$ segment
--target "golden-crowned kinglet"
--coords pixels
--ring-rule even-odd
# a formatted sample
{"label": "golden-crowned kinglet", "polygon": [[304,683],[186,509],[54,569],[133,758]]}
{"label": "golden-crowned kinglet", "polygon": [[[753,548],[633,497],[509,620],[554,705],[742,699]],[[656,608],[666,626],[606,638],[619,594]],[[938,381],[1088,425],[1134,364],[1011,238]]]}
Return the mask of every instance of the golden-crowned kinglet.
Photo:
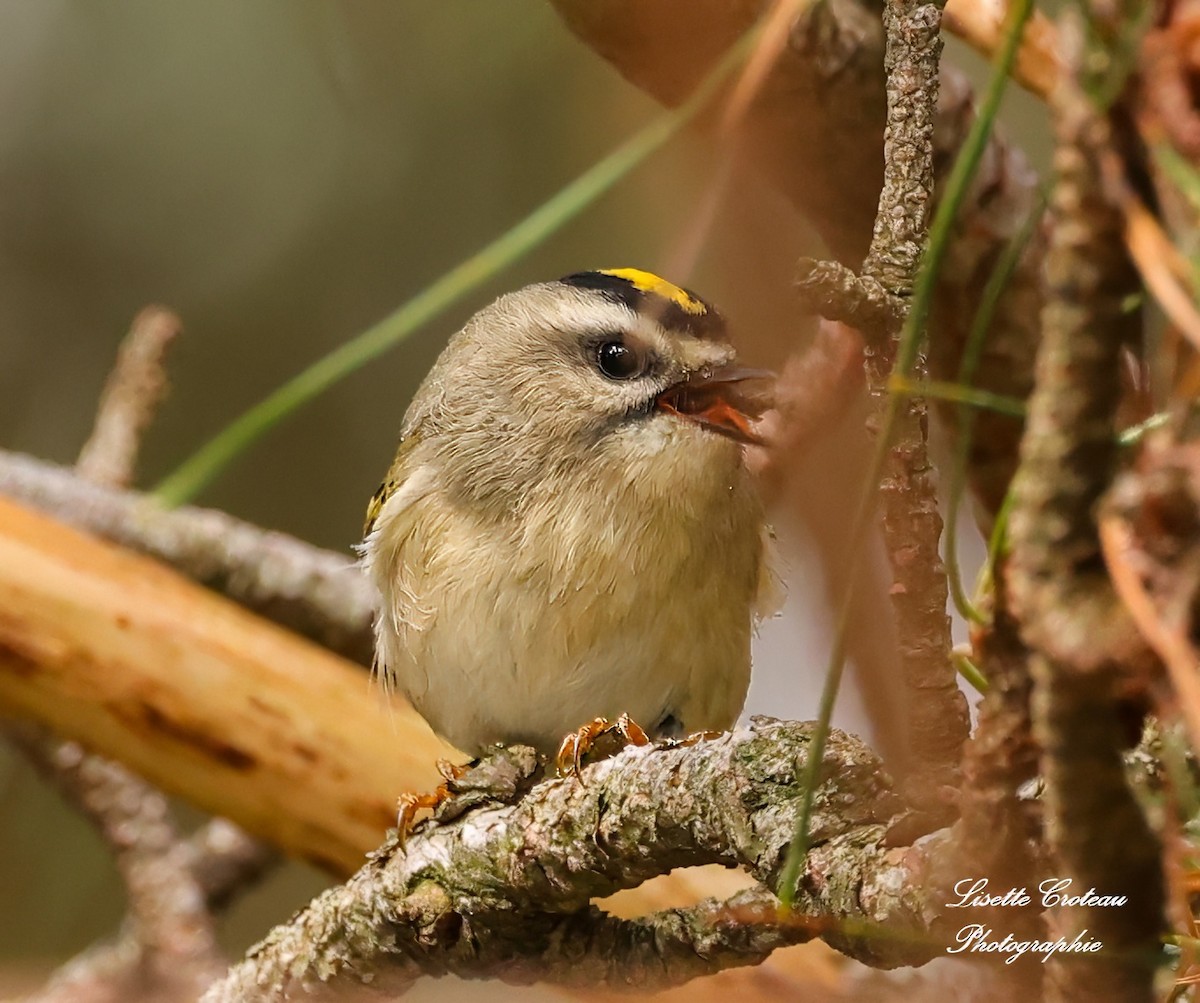
{"label": "golden-crowned kinglet", "polygon": [[750,422],[767,404],[750,391],[765,374],[737,369],[720,314],[695,295],[643,270],[618,269],[579,273],[507,294],[479,312],[451,339],[407,408],[396,458],[369,506],[362,554],[382,599],[376,623],[377,669],[404,692],[437,733],[472,754],[490,743],[525,743],[552,754],[563,736],[595,718],[627,714],[655,738],[730,727],[742,707],[749,681],[751,631],[768,577],[764,514],[743,458],[743,444],[755,441]]}

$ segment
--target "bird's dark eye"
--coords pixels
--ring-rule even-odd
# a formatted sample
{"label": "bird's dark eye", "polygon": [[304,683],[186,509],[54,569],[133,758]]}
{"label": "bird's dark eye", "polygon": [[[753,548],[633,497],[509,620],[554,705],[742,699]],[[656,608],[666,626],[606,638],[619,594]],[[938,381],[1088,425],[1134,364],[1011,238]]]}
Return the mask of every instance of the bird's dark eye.
{"label": "bird's dark eye", "polygon": [[597,366],[604,375],[615,380],[627,380],[639,375],[643,370],[643,359],[640,353],[621,341],[608,341],[601,344],[597,351]]}

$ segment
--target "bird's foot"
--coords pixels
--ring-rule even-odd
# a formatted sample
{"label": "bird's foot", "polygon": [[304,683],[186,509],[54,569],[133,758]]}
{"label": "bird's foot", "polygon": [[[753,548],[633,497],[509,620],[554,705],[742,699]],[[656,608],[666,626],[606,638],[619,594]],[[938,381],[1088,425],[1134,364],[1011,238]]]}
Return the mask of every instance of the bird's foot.
{"label": "bird's foot", "polygon": [[622,740],[619,748],[631,745],[642,746],[650,744],[651,740],[643,729],[623,712],[614,723],[605,718],[597,718],[565,737],[559,747],[555,760],[558,775],[579,777],[584,758],[606,737],[615,736]]}
{"label": "bird's foot", "polygon": [[[453,796],[448,782],[440,785],[431,793],[404,792],[398,796],[397,805],[396,839],[401,849],[405,848],[408,836],[415,826],[417,814],[426,808],[436,812],[439,807]],[[440,773],[443,760],[439,761],[438,766]]]}
{"label": "bird's foot", "polygon": [[481,759],[477,758],[465,764],[457,764],[445,759],[438,759],[435,764],[436,769],[446,782],[444,786],[448,787],[456,782],[480,764]]}
{"label": "bird's foot", "polygon": [[430,794],[405,793],[398,798],[397,840],[402,849],[415,826],[418,813],[429,808],[435,821],[445,823],[457,818],[473,807],[483,804],[515,803],[541,778],[541,770],[536,751],[526,746],[497,747],[465,765],[457,765],[440,759],[436,766],[446,781]]}

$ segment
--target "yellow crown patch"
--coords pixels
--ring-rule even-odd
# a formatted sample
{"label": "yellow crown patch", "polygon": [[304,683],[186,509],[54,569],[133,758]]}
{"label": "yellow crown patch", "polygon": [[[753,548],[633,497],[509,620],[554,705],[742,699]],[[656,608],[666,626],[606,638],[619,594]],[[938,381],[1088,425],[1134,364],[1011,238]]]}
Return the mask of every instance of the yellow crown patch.
{"label": "yellow crown patch", "polygon": [[684,289],[653,273],[635,268],[618,268],[616,269],[601,269],[599,273],[628,281],[639,291],[656,295],[672,301],[687,313],[695,315],[704,315],[708,309],[705,304]]}

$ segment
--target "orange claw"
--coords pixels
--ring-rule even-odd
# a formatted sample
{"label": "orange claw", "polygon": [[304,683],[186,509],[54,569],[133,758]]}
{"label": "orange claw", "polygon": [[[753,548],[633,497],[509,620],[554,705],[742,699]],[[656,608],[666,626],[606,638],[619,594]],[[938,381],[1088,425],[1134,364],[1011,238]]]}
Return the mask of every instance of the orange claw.
{"label": "orange claw", "polygon": [[564,737],[555,758],[556,770],[560,776],[572,775],[579,779],[583,758],[599,738],[608,734],[615,734],[624,739],[627,745],[643,746],[650,744],[650,739],[643,729],[623,712],[614,723],[605,718],[597,718]]}
{"label": "orange claw", "polygon": [[445,759],[438,759],[435,765],[440,775],[448,782],[452,782],[460,779],[471,770],[473,763],[459,764],[455,764]]}
{"label": "orange claw", "polygon": [[[412,832],[417,814],[423,809],[435,810],[453,795],[447,783],[440,785],[431,793],[420,794],[411,792],[402,793],[397,799],[397,841],[401,849],[405,848],[407,837]],[[439,772],[444,761],[439,761]]]}

